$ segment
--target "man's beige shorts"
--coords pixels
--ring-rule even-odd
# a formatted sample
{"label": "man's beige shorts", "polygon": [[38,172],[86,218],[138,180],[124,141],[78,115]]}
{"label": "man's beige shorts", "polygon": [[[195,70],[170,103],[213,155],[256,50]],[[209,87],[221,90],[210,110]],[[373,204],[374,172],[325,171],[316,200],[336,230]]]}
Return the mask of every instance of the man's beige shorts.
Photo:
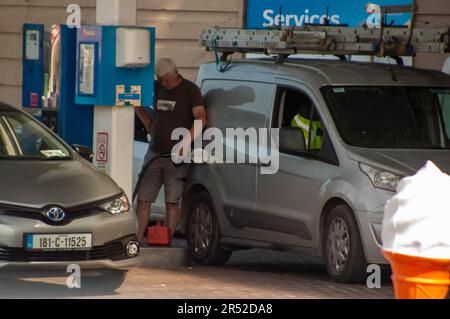
{"label": "man's beige shorts", "polygon": [[162,158],[154,161],[148,168],[143,177],[138,194],[138,200],[140,201],[155,202],[162,185],[164,185],[165,202],[174,204],[179,203],[184,189],[186,180],[189,170],[189,164],[184,164],[180,166],[175,166],[171,158]]}

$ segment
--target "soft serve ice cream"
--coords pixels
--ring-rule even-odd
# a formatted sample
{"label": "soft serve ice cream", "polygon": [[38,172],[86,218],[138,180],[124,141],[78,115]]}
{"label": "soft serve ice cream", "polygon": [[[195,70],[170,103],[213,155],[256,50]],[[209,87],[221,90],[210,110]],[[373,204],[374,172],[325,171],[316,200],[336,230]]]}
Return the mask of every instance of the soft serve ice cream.
{"label": "soft serve ice cream", "polygon": [[399,183],[397,189],[397,194],[388,201],[385,207],[382,233],[383,249],[388,252],[425,258],[442,259],[450,259],[450,176],[440,171],[436,165],[429,161],[416,175],[402,179]]}

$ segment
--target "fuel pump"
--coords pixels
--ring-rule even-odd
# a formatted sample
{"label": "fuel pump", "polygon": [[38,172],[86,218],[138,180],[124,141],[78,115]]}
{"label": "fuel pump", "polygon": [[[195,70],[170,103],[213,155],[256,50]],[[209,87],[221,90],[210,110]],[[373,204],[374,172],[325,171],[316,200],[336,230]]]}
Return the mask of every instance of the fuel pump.
{"label": "fuel pump", "polygon": [[152,105],[153,93],[153,74],[155,30],[150,28],[107,26],[83,26],[79,29],[72,29],[64,25],[23,24],[23,74],[22,107],[58,134],[69,143],[93,147],[93,123],[94,105],[111,106],[131,106]]}
{"label": "fuel pump", "polygon": [[[153,100],[155,43],[155,28],[113,25],[84,25],[77,29],[62,25],[51,25],[25,24],[23,28],[23,86],[22,107],[53,130],[69,144],[89,146],[95,154],[93,161],[95,166],[112,176],[131,198],[132,147],[134,127],[134,107],[152,106]],[[98,8],[108,7],[112,3],[99,1]]]}
{"label": "fuel pump", "polygon": [[22,106],[26,111],[35,117],[70,144],[84,145],[92,148],[93,130],[93,105],[84,105],[76,104],[74,86],[75,88],[76,42],[76,29],[72,29],[64,25],[54,24],[50,25],[36,24],[23,24],[23,61]]}

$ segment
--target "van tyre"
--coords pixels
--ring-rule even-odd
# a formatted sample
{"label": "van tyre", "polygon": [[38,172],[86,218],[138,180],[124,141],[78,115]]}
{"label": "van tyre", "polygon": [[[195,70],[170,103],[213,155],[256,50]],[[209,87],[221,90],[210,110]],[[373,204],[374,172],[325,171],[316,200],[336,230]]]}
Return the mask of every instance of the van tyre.
{"label": "van tyre", "polygon": [[197,264],[206,265],[222,265],[226,263],[230,257],[232,252],[227,250],[224,250],[220,244],[220,227],[217,218],[216,212],[210,196],[207,192],[200,192],[193,195],[190,200],[187,224],[187,238],[188,244],[191,249],[191,254],[192,258]]}
{"label": "van tyre", "polygon": [[322,244],[322,250],[325,261],[328,274],[334,281],[345,283],[363,283],[367,275],[367,263],[365,257],[358,226],[351,209],[347,205],[343,204],[335,207],[326,218]]}

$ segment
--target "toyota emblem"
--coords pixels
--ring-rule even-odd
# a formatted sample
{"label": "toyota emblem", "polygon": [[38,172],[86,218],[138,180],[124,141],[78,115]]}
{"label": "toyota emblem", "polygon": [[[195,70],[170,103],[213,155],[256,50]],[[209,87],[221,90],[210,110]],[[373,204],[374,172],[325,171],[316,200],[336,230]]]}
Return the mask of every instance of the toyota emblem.
{"label": "toyota emblem", "polygon": [[55,222],[59,222],[65,219],[66,214],[63,209],[62,209],[58,207],[53,207],[49,209],[48,209],[46,213],[46,215],[51,221]]}

